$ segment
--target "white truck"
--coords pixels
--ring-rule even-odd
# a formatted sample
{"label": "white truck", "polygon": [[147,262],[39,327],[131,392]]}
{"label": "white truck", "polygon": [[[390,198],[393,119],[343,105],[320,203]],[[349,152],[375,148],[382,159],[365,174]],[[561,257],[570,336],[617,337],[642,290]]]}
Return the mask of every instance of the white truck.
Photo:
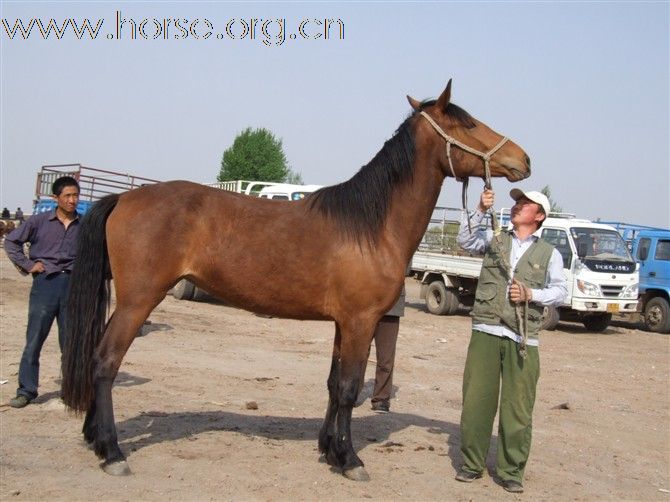
{"label": "white truck", "polygon": [[[631,314],[636,311],[639,279],[638,268],[619,233],[611,226],[577,218],[573,215],[551,213],[536,234],[554,245],[563,258],[564,270],[568,285],[568,297],[560,308],[546,307],[542,329],[554,329],[560,320],[582,322],[589,331],[598,332],[605,330],[610,322],[613,314]],[[459,248],[456,238],[462,213],[461,209],[437,207],[434,212],[428,229],[410,264],[410,273],[421,281],[421,298],[426,300],[428,311],[434,314],[447,315],[455,313],[461,305],[472,306],[483,257],[468,254]],[[505,227],[509,222],[509,210],[502,210],[498,215],[501,226]]]}
{"label": "white truck", "polygon": [[[211,183],[206,185],[225,190],[266,199],[296,201],[321,188],[321,185],[302,185],[272,182],[249,181],[243,180],[221,182]],[[207,293],[203,291],[186,279],[182,279],[172,288],[171,293],[174,298],[181,300],[197,300],[207,298]]]}
{"label": "white truck", "polygon": [[206,185],[228,191],[232,191],[248,195],[277,200],[298,200],[323,187],[320,185],[303,185],[273,182],[237,180],[212,183]]}

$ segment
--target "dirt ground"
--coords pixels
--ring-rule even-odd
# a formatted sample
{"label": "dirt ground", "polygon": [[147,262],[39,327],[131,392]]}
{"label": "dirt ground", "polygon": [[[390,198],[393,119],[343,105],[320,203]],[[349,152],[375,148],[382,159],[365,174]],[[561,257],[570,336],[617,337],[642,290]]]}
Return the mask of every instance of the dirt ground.
{"label": "dirt ground", "polygon": [[[542,370],[534,416],[534,438],[522,495],[506,494],[493,477],[494,439],[489,457],[489,475],[469,485],[453,479],[460,462],[459,429],[462,374],[471,323],[467,313],[450,317],[432,316],[425,311],[416,281],[407,278],[408,303],[398,342],[392,413],[382,416],[371,411],[369,399],[355,410],[352,425],[354,444],[372,479],[362,483],[350,481],[319,460],[317,436],[325,412],[327,379],[334,328],[331,323],[269,319],[214,303],[177,301],[169,295],[155,310],[143,336],[136,339],[124,361],[114,390],[115,414],[120,443],[134,474],[116,478],[103,473],[94,454],[83,446],[80,432],[83,419],[68,414],[59,400],[59,355],[55,327],[41,355],[40,397],[26,408],[17,410],[5,405],[15,392],[19,362],[24,340],[30,279],[19,275],[1,252],[0,305],[0,500],[499,500],[670,500],[670,337],[638,330],[635,324],[619,322],[602,334],[588,334],[581,325],[561,323],[557,331],[541,333]],[[369,394],[375,365],[372,359],[368,367],[365,391]],[[247,409],[250,401],[257,403],[257,409]]]}

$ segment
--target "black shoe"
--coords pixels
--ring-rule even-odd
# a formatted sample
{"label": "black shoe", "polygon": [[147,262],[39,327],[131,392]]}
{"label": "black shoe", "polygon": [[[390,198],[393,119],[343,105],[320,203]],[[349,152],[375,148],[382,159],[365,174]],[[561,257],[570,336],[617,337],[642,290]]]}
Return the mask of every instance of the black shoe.
{"label": "black shoe", "polygon": [[379,402],[372,403],[372,410],[378,413],[389,413],[390,409],[390,406],[388,402],[381,401]]}
{"label": "black shoe", "polygon": [[28,405],[31,401],[27,396],[20,394],[13,398],[9,401],[9,405],[14,408],[22,408]]}
{"label": "black shoe", "polygon": [[455,479],[458,481],[469,483],[474,481],[483,477],[483,472],[476,473],[464,470],[460,470],[456,476]]}
{"label": "black shoe", "polygon": [[507,491],[513,493],[521,493],[524,491],[521,483],[517,481],[513,480],[503,480],[502,483],[503,488]]}

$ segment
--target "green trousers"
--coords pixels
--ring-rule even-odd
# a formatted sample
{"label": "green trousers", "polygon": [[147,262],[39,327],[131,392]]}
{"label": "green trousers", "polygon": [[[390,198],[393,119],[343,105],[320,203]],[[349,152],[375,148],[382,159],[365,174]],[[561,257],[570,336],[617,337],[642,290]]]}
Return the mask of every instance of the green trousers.
{"label": "green trousers", "polygon": [[476,473],[484,471],[495,417],[500,395],[499,427],[498,432],[496,473],[501,480],[512,480],[522,483],[524,470],[529,455],[532,432],[532,413],[540,370],[538,347],[527,346],[527,359],[522,359],[518,352],[518,344],[513,340],[473,330],[468,350],[463,379],[463,408],[461,418],[461,449],[464,459],[463,470]]}

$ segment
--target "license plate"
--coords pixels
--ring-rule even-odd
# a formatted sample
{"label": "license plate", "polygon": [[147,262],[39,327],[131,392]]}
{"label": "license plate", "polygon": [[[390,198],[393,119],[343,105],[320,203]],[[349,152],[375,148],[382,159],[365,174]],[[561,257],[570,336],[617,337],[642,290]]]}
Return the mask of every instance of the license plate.
{"label": "license plate", "polygon": [[615,303],[608,303],[607,306],[607,312],[612,313],[618,313],[619,311],[619,305]]}

